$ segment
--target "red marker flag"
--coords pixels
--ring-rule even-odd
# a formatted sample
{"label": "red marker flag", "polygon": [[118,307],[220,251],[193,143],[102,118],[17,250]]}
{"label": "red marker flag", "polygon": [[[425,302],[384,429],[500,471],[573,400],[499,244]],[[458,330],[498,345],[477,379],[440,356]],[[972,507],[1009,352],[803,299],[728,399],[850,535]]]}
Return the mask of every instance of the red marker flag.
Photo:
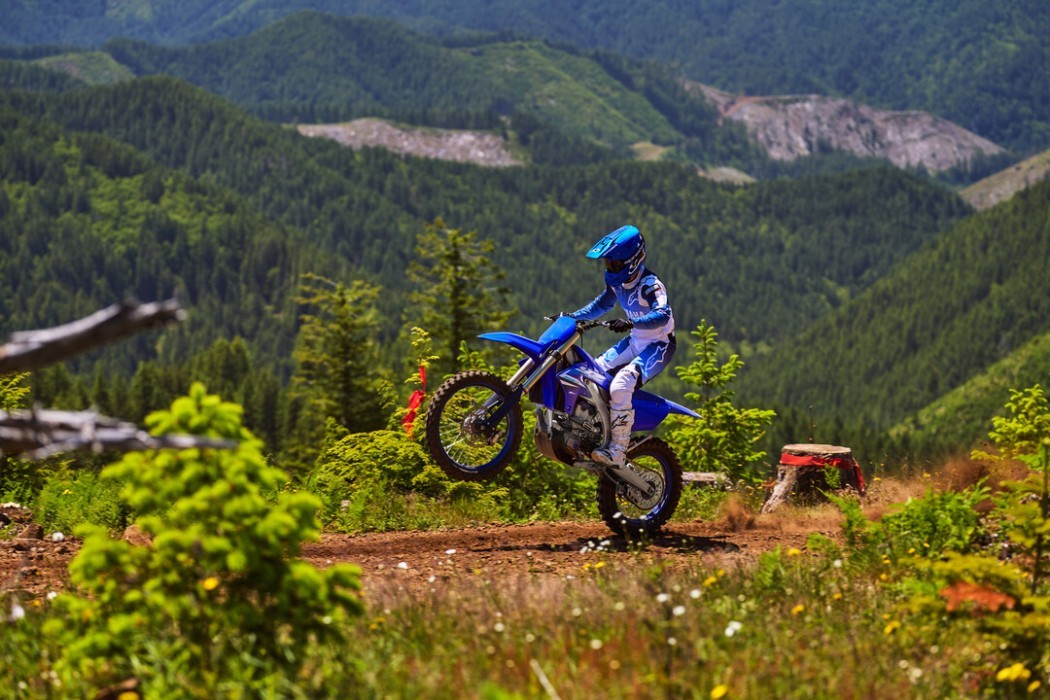
{"label": "red marker flag", "polygon": [[425,398],[426,380],[426,374],[424,365],[420,365],[419,370],[419,374],[421,382],[421,388],[414,391],[409,398],[407,408],[407,412],[402,421],[404,427],[407,433],[411,434],[413,424],[416,418],[418,410]]}

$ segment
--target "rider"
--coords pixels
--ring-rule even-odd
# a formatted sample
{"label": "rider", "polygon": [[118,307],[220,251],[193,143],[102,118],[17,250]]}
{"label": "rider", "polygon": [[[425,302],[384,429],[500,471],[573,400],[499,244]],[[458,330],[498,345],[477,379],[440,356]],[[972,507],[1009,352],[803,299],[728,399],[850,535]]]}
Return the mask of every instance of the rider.
{"label": "rider", "polygon": [[622,339],[597,359],[597,365],[614,376],[610,385],[611,432],[608,444],[591,452],[591,459],[601,464],[623,466],[626,461],[626,450],[634,420],[633,397],[634,390],[654,377],[668,365],[676,350],[673,315],[668,302],[666,288],[657,276],[643,265],[646,255],[645,240],[635,226],[626,225],[603,237],[587,253],[588,258],[605,260],[605,290],[589,304],[567,316],[579,320],[593,320],[613,309],[618,301],[629,320],[613,319],[607,324],[610,330],[620,333],[630,331],[629,335]]}

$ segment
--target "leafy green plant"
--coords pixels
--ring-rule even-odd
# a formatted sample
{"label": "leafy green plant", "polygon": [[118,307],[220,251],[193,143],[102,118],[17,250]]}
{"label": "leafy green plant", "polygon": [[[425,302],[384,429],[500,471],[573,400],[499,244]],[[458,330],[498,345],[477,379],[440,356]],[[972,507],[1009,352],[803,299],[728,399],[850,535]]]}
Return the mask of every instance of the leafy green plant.
{"label": "leafy green plant", "polygon": [[341,618],[360,613],[358,568],[341,564],[321,571],[298,559],[302,543],[317,536],[318,499],[306,493],[280,492],[275,503],[269,499],[287,479],[281,471],[267,464],[260,451],[261,445],[240,423],[240,407],[220,400],[198,383],[168,410],[152,413],[146,420],[154,435],[187,433],[237,442],[231,449],[201,448],[130,453],[103,472],[103,478],[124,481],[121,497],[138,517],[137,524],[152,541],[148,546],[111,539],[103,527],[86,525],[78,531],[85,543],[69,568],[75,590],[54,601],[58,612],[44,627],[62,649],[55,668],[66,692],[134,678],[147,697],[217,697],[239,687],[239,692],[275,692],[297,677],[311,644],[338,638]]}
{"label": "leafy green plant", "polygon": [[1027,478],[1010,486],[1008,497],[999,502],[999,516],[1003,519],[1007,535],[1023,554],[1031,558],[1031,589],[1034,594],[1042,582],[1046,545],[1050,537],[1050,406],[1041,386],[1037,384],[1023,390],[1012,390],[1006,408],[1010,415],[993,417],[993,429],[989,435],[1000,455],[990,455],[978,451],[975,456],[1020,460],[1029,466],[1031,472]]}
{"label": "leafy green plant", "polygon": [[718,361],[718,336],[712,325],[703,320],[692,334],[695,339],[693,362],[676,370],[680,378],[689,384],[698,387],[698,391],[686,393],[686,399],[698,405],[695,409],[701,420],[673,417],[668,438],[678,452],[681,462],[693,470],[726,473],[733,482],[749,475],[749,467],[766,455],[755,447],[776,414],[771,409],[739,408],[732,404],[736,393],[728,388],[744,362],[734,353],[721,365]]}
{"label": "leafy green plant", "polygon": [[120,500],[121,483],[111,479],[103,480],[92,470],[77,471],[66,469],[53,474],[33,502],[33,511],[36,519],[47,532],[73,533],[80,525],[87,524],[100,526],[111,532],[121,532],[126,524],[127,510]]}

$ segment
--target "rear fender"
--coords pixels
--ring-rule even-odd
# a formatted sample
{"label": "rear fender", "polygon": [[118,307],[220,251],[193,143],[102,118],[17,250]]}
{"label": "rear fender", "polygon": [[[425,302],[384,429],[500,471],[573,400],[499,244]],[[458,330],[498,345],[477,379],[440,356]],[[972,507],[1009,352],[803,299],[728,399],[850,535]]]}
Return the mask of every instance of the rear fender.
{"label": "rear fender", "polygon": [[638,390],[634,393],[633,402],[633,407],[635,411],[635,417],[633,431],[648,431],[654,429],[671,413],[689,416],[695,418],[701,418],[698,414],[688,408],[659,396],[643,390]]}

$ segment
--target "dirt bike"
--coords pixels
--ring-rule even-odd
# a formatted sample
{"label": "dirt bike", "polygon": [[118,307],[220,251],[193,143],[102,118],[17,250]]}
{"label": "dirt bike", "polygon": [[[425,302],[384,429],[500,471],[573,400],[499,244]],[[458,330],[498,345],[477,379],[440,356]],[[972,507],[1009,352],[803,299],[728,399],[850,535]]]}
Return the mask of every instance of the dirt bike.
{"label": "dirt bike", "polygon": [[[610,430],[609,389],[611,378],[579,344],[585,332],[608,322],[580,321],[564,316],[556,318],[538,340],[507,332],[485,333],[480,338],[509,345],[526,355],[511,378],[505,381],[491,372],[475,370],[458,373],[444,381],[431,398],[426,417],[426,447],[437,464],[452,478],[471,481],[489,479],[505,469],[520,446],[523,430],[522,399],[527,396],[537,408],[534,438],[541,455],[583,469],[598,476],[597,503],[601,518],[615,534],[653,534],[668,521],[677,506],[682,493],[682,470],[674,450],[664,441],[650,435],[632,435],[624,467],[602,465],[591,460],[590,452],[606,443]],[[671,413],[700,418],[692,410],[639,388],[634,394],[635,433],[652,431]]]}

